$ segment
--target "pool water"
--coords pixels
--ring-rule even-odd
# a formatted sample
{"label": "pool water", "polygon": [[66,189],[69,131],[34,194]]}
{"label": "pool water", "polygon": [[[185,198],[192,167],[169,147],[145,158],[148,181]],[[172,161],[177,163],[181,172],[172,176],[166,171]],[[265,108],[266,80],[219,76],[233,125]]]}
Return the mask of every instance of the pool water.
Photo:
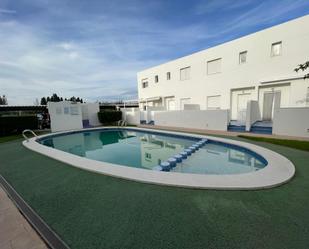
{"label": "pool water", "polygon": [[[42,144],[63,151],[86,158],[125,166],[152,170],[170,158],[182,152],[197,142],[201,140],[200,138],[179,136],[154,132],[144,132],[132,130],[118,129],[102,130],[85,131],[46,137],[38,140]],[[264,168],[267,164],[266,160],[257,154],[247,149],[240,147],[208,140],[206,144],[186,159],[181,162],[176,164],[176,167],[170,168],[171,172],[191,173],[202,174],[236,174],[252,172]]]}

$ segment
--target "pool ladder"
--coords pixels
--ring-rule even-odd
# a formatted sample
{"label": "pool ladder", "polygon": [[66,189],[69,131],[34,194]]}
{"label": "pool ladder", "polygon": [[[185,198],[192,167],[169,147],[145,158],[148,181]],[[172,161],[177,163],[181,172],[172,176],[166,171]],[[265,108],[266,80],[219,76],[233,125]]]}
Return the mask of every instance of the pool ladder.
{"label": "pool ladder", "polygon": [[118,128],[119,126],[124,127],[122,126],[127,126],[127,122],[124,120],[119,120],[117,123]]}
{"label": "pool ladder", "polygon": [[29,142],[29,138],[24,134],[28,132],[33,133],[31,134],[35,137],[37,137],[36,133],[33,131],[29,129],[27,129],[22,132],[22,136],[24,137],[27,142]]}

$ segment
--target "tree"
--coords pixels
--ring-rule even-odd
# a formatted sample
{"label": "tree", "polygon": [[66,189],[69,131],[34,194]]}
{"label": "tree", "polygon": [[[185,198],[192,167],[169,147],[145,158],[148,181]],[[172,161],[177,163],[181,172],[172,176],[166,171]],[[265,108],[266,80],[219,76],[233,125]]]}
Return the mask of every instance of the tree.
{"label": "tree", "polygon": [[74,96],[70,98],[66,98],[60,97],[55,93],[50,97],[48,95],[47,99],[46,97],[42,97],[41,100],[41,105],[47,105],[48,102],[59,102],[64,100],[67,101],[78,102],[83,103],[83,99],[79,97],[75,98],[77,97]]}
{"label": "tree", "polygon": [[8,103],[5,95],[1,96],[3,97],[0,96],[0,105],[7,105]]}
{"label": "tree", "polygon": [[53,102],[60,102],[60,100],[59,96],[55,93],[51,96],[50,101]]}
{"label": "tree", "polygon": [[43,105],[47,105],[47,101],[45,97],[42,97],[41,100],[40,104]]}
{"label": "tree", "polygon": [[[307,70],[309,67],[309,61],[306,62],[302,64],[300,64],[294,69],[297,73],[299,70],[303,71]],[[308,73],[304,75],[304,79],[309,78],[309,73]]]}

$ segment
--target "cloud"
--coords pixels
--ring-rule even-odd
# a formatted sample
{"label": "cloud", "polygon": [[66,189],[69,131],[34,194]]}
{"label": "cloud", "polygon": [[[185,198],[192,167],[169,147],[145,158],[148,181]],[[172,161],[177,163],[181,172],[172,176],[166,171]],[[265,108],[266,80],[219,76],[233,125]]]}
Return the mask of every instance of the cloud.
{"label": "cloud", "polygon": [[[5,23],[3,21],[0,25],[0,37],[4,45],[0,47],[1,58],[0,85],[1,91],[8,95],[9,104],[32,104],[34,99],[49,95],[55,92],[64,97],[79,96],[87,100],[93,101],[98,100],[102,101],[105,99],[95,99],[99,97],[111,100],[114,98],[118,100],[122,98],[126,99],[133,95],[136,99],[136,93],[128,95],[123,89],[127,89],[129,84],[130,89],[136,89],[136,72],[142,67],[142,63],[132,58],[125,58],[121,51],[116,53],[118,44],[114,44],[108,40],[101,43],[103,50],[91,45],[91,40],[71,42],[58,42],[41,34],[41,30],[37,28],[32,28],[18,22]],[[79,90],[83,87],[82,91]]]}
{"label": "cloud", "polygon": [[234,29],[246,26],[248,27],[256,25],[269,24],[283,20],[289,16],[293,11],[298,11],[307,6],[309,7],[308,1],[304,0],[295,0],[291,1],[287,0],[283,6],[276,1],[269,2],[263,1],[258,5],[256,7],[252,8],[235,18],[230,24]]}
{"label": "cloud", "polygon": [[71,42],[63,42],[58,45],[59,47],[64,49],[65,50],[71,50],[75,47],[74,46]]}
{"label": "cloud", "polygon": [[250,5],[256,1],[252,0],[243,0],[239,1],[221,0],[211,0],[207,1],[203,1],[196,5],[194,9],[194,12],[199,15],[207,14],[218,11],[221,13],[222,12],[233,10],[249,6]]}
{"label": "cloud", "polygon": [[4,9],[0,8],[0,14],[15,14],[18,12],[16,10],[6,9]]}
{"label": "cloud", "polygon": [[[7,5],[1,5],[0,10],[16,10],[15,15],[0,15],[0,94],[6,94],[10,104],[32,104],[35,99],[55,93],[64,97],[78,96],[88,101],[97,101],[137,98],[136,73],[148,67],[156,65],[166,61],[180,57],[236,37],[243,33],[255,31],[261,24],[266,25],[273,24],[274,20],[285,20],[296,16],[306,5],[305,1],[299,0],[292,1],[284,0],[279,6],[278,1],[220,1],[194,1],[197,5],[188,2],[156,1],[94,1],[85,5],[85,1],[74,1],[74,5],[67,1],[55,0],[51,1],[45,0],[19,0],[13,1],[3,0]],[[187,10],[186,14],[179,14],[177,7]],[[221,11],[225,5],[224,16]]]}

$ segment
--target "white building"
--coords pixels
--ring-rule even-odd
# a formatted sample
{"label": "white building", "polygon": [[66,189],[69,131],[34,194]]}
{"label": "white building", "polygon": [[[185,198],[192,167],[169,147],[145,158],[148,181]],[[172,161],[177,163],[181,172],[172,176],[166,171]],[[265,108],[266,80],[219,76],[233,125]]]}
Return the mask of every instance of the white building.
{"label": "white building", "polygon": [[302,107],[309,106],[309,80],[304,80],[302,72],[297,73],[293,70],[297,65],[309,60],[309,15],[306,16],[263,30],[217,46],[147,69],[138,73],[138,92],[141,110],[146,110],[148,106],[157,107],[167,110],[183,110],[186,104],[194,104],[186,107],[203,110],[225,109],[229,111],[229,119],[244,123],[246,118],[248,100],[255,100],[258,104],[256,109],[261,120],[273,121],[274,111],[279,108]]}

